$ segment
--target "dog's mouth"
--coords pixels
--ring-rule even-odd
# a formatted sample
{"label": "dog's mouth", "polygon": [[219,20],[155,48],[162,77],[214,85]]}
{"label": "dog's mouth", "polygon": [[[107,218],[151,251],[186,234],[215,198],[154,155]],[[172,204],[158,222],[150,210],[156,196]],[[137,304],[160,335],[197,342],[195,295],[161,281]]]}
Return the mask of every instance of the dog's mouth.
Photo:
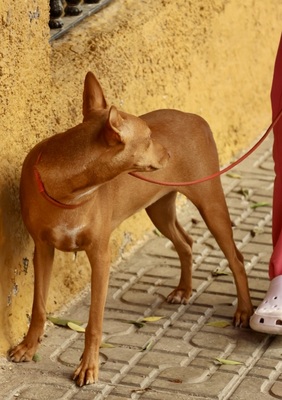
{"label": "dog's mouth", "polygon": [[145,166],[135,165],[134,167],[134,171],[141,172],[152,172],[157,171],[164,168],[167,164],[168,160],[162,162],[157,165],[151,165]]}
{"label": "dog's mouth", "polygon": [[142,171],[147,172],[152,172],[156,171],[162,167],[159,168],[152,165],[151,165],[147,167]]}
{"label": "dog's mouth", "polygon": [[169,160],[171,157],[171,155],[169,151],[166,151],[159,160],[155,161],[152,164],[146,165],[145,166],[142,162],[134,164],[133,167],[133,171],[138,172],[153,172],[162,169],[166,166],[169,161]]}
{"label": "dog's mouth", "polygon": [[132,172],[153,172],[158,170],[163,167],[157,167],[152,165],[146,166],[134,165],[132,169]]}
{"label": "dog's mouth", "polygon": [[150,165],[148,168],[148,172],[151,172],[156,171],[162,169],[167,166],[168,163],[171,157],[171,155],[169,151],[166,151],[164,155],[161,159],[157,164],[158,165]]}

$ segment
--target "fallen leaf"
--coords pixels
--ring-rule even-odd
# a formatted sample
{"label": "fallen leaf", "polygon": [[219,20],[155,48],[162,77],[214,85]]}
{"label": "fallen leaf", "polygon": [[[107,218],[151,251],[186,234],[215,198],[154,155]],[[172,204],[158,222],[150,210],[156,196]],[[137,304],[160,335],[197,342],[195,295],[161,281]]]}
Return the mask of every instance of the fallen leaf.
{"label": "fallen leaf", "polygon": [[148,316],[150,317],[146,317],[142,319],[142,322],[155,322],[160,321],[158,320],[165,318],[161,316]]}
{"label": "fallen leaf", "polygon": [[219,362],[220,364],[229,365],[241,365],[244,363],[237,361],[227,359],[217,358],[215,360]]}
{"label": "fallen leaf", "polygon": [[115,346],[109,343],[103,342],[102,342],[100,346],[100,348],[115,348]]}
{"label": "fallen leaf", "polygon": [[237,193],[243,195],[247,200],[249,197],[250,193],[248,189],[241,188]]}
{"label": "fallen leaf", "polygon": [[259,203],[255,203],[250,206],[252,209],[255,209],[259,207],[271,206],[271,204],[267,202],[257,202]]}
{"label": "fallen leaf", "polygon": [[85,332],[85,328],[72,322],[68,322],[67,325],[69,328],[77,332],[81,332],[81,333]]}
{"label": "fallen leaf", "polygon": [[213,321],[208,323],[205,325],[217,327],[224,328],[231,325],[229,322],[225,321]]}
{"label": "fallen leaf", "polygon": [[225,272],[227,271],[221,269],[218,267],[213,271],[212,272],[212,276],[218,276],[225,275],[229,275],[229,272]]}
{"label": "fallen leaf", "polygon": [[41,358],[39,354],[37,353],[35,354],[34,355],[32,359],[34,362],[39,362]]}
{"label": "fallen leaf", "polygon": [[145,324],[140,321],[136,321],[130,320],[127,321],[126,319],[122,319],[121,322],[123,322],[125,324],[131,324],[135,326],[139,329],[139,328],[143,328],[143,327]]}
{"label": "fallen leaf", "polygon": [[51,321],[54,324],[60,326],[68,326],[69,321],[70,322],[73,323],[77,325],[82,325],[82,322],[68,319],[65,319],[49,316],[46,318]]}
{"label": "fallen leaf", "polygon": [[139,329],[141,328],[146,324],[139,321],[124,321],[130,324],[132,324],[138,328]]}
{"label": "fallen leaf", "polygon": [[241,175],[240,175],[236,173],[227,173],[226,176],[227,176],[234,179],[241,179],[242,178]]}
{"label": "fallen leaf", "polygon": [[152,390],[149,386],[148,388],[140,389],[135,389],[131,391],[131,393],[142,394]]}
{"label": "fallen leaf", "polygon": [[148,316],[150,317],[145,317],[138,321],[131,320],[127,321],[124,322],[135,325],[138,329],[142,328],[148,322],[156,322],[165,317],[159,316]]}
{"label": "fallen leaf", "polygon": [[147,351],[151,349],[154,343],[154,342],[155,341],[151,340],[147,342],[141,350],[142,352]]}
{"label": "fallen leaf", "polygon": [[263,233],[264,231],[264,229],[262,228],[257,228],[259,227],[252,229],[250,233],[251,233],[251,236],[254,237],[258,235]]}

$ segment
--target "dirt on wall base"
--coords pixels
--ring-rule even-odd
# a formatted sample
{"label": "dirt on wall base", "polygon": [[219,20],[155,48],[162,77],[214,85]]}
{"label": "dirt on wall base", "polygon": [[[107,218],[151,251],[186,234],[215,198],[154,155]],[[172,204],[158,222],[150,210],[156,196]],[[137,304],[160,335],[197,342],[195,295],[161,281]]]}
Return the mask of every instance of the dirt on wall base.
{"label": "dirt on wall base", "polygon": [[[48,121],[48,130],[37,133],[33,129],[30,135],[25,135],[23,150],[19,150],[23,137],[19,138],[17,147],[18,157],[24,158],[24,152],[41,138],[69,128],[80,122],[82,118],[81,103],[84,77],[88,70],[92,70],[100,80],[109,102],[128,112],[139,115],[157,108],[174,108],[199,114],[208,121],[214,133],[222,165],[228,162],[234,155],[247,147],[268,125],[271,119],[269,96],[274,58],[281,31],[282,5],[275,0],[268,1],[218,0],[179,1],[161,0],[149,1],[115,0],[105,9],[82,23],[65,36],[51,44],[51,82],[46,91],[50,108],[46,114]],[[23,245],[17,255],[13,255],[15,268],[9,279],[8,301],[9,305],[5,312],[6,339],[0,339],[0,350],[6,351],[9,344],[14,343],[26,332],[30,315],[32,296],[32,259],[33,247],[20,223],[18,230]],[[48,304],[48,312],[54,312],[86,286],[89,282],[90,268],[84,255],[63,254],[58,252],[56,256]],[[128,220],[114,234],[112,240],[112,261],[122,256],[152,227],[143,212]],[[7,260],[14,251],[13,246],[7,241]],[[12,218],[19,219],[19,207]],[[38,116],[40,105],[36,103],[35,111]],[[11,163],[13,158],[11,149]]]}

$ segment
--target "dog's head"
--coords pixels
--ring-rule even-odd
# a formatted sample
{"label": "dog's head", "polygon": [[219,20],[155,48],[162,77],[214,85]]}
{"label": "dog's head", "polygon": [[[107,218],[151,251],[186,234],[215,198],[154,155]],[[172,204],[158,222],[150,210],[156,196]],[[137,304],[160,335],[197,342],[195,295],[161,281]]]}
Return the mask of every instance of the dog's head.
{"label": "dog's head", "polygon": [[123,172],[142,171],[153,171],[163,168],[167,163],[169,159],[169,155],[166,149],[152,138],[150,129],[145,121],[135,116],[120,111],[114,106],[108,107],[101,87],[93,73],[88,72],[85,79],[83,99],[83,108],[84,122],[91,126],[92,122],[96,127],[97,119],[103,120],[99,135],[99,139],[103,144],[107,150],[104,154],[109,162],[119,173]]}

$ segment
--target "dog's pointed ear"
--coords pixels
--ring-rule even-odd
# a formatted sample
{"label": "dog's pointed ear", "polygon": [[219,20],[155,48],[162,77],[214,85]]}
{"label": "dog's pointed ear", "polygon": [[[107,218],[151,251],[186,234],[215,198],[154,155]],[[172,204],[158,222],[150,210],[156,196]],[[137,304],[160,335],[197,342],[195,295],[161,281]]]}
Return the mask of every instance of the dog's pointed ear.
{"label": "dog's pointed ear", "polygon": [[94,109],[107,109],[107,104],[104,96],[103,91],[98,81],[92,72],[88,72],[85,78],[84,86],[83,99],[83,112],[84,120]]}
{"label": "dog's pointed ear", "polygon": [[106,141],[109,146],[113,146],[119,144],[124,143],[124,141],[122,137],[121,128],[121,127],[124,121],[119,112],[115,106],[111,106],[105,128],[104,133],[104,137]]}

